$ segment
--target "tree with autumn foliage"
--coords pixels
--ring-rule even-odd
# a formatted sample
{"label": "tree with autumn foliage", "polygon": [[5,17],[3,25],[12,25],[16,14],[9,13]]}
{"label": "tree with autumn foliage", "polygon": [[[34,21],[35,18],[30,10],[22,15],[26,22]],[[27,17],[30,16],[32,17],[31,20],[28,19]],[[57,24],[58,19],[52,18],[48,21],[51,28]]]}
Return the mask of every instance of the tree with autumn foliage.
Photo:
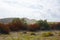
{"label": "tree with autumn foliage", "polygon": [[0,23],[0,33],[5,34],[9,34],[10,30],[8,25],[6,24]]}
{"label": "tree with autumn foliage", "polygon": [[22,29],[23,28],[23,24],[19,18],[17,18],[13,19],[13,20],[10,24],[10,29],[13,31],[17,31]]}
{"label": "tree with autumn foliage", "polygon": [[54,22],[53,24],[49,24],[51,29],[52,30],[56,30],[56,24]]}
{"label": "tree with autumn foliage", "polygon": [[57,23],[49,24],[51,28],[51,30],[60,30],[60,22],[55,22]]}
{"label": "tree with autumn foliage", "polygon": [[37,31],[39,29],[39,25],[36,23],[32,24],[29,25],[29,30],[32,31]]}

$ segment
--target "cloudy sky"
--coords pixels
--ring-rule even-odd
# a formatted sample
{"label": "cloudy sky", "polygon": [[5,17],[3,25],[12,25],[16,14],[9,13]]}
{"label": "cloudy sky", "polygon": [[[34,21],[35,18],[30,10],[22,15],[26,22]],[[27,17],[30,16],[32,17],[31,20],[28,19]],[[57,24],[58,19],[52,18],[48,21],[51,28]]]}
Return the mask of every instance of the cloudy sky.
{"label": "cloudy sky", "polygon": [[26,17],[32,19],[44,19],[42,20],[47,19],[49,21],[60,21],[60,0],[0,0],[0,18],[4,18],[13,17],[20,17],[21,18]]}

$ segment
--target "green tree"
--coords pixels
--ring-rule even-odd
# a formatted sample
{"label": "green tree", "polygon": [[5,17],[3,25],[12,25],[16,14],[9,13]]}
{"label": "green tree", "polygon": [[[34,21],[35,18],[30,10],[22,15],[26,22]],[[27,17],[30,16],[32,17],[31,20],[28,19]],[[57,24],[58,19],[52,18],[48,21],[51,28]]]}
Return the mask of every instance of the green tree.
{"label": "green tree", "polygon": [[25,18],[22,18],[21,20],[23,24],[23,30],[27,30],[28,26],[27,22],[26,22]]}
{"label": "green tree", "polygon": [[48,23],[47,20],[42,21],[44,20],[41,20],[37,21],[37,22],[41,30],[49,30],[50,28]]}
{"label": "green tree", "polygon": [[47,20],[44,20],[44,26],[45,30],[49,30],[50,28],[49,24],[48,24]]}

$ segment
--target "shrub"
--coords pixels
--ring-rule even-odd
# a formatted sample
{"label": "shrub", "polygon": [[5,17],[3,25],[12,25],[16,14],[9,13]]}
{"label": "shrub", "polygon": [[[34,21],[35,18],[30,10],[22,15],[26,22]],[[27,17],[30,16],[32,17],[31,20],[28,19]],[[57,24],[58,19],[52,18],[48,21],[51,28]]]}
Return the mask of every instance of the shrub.
{"label": "shrub", "polygon": [[22,32],[25,34],[27,34],[27,32]]}
{"label": "shrub", "polygon": [[45,37],[53,36],[54,35],[50,32],[46,32],[48,33],[42,33],[42,36]]}
{"label": "shrub", "polygon": [[33,31],[31,34],[32,35],[36,35]]}
{"label": "shrub", "polygon": [[59,31],[58,36],[60,36],[60,32]]}

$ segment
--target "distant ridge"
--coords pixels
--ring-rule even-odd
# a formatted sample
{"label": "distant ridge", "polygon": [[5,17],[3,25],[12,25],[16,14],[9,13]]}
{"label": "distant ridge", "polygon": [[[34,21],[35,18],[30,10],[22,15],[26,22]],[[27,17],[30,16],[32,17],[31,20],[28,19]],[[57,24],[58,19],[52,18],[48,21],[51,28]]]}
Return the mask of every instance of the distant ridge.
{"label": "distant ridge", "polygon": [[[0,18],[0,23],[2,23],[6,24],[12,22],[13,19],[17,19],[15,18],[2,18],[1,20]],[[37,22],[39,20],[32,19],[24,18],[20,18],[21,20],[24,19],[27,23],[28,24],[33,24]],[[47,22],[50,24],[56,23],[60,23],[60,22]]]}
{"label": "distant ridge", "polygon": [[4,24],[12,22],[13,19],[16,19],[14,18],[2,18],[4,19],[0,19],[0,23],[4,23]]}
{"label": "distant ridge", "polygon": [[[17,19],[15,18],[2,18],[4,19],[0,19],[0,23],[2,23],[6,24],[12,22],[13,19]],[[24,19],[27,23],[28,24],[32,24],[36,22],[36,20],[32,19],[24,18]],[[22,19],[21,17],[20,19]]]}

